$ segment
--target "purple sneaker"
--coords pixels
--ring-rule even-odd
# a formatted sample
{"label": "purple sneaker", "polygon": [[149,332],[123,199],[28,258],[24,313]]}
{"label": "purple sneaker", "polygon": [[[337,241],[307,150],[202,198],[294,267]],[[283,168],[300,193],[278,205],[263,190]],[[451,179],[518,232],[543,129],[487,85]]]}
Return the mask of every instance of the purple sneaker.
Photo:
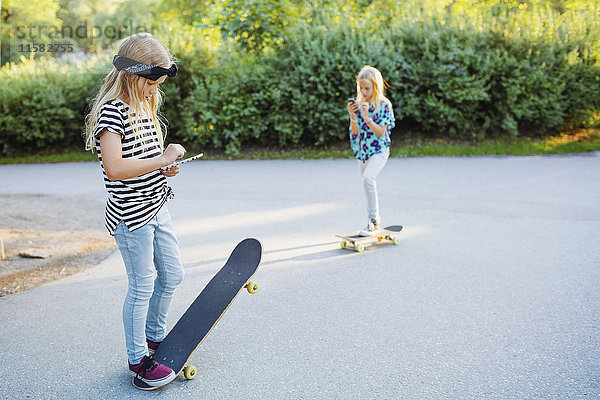
{"label": "purple sneaker", "polygon": [[137,374],[135,376],[150,386],[155,387],[163,386],[171,382],[176,376],[173,370],[157,362],[152,358],[145,356],[142,360],[142,362],[136,365],[129,364],[129,369]]}
{"label": "purple sneaker", "polygon": [[153,356],[155,352],[158,348],[162,342],[155,342],[148,339],[146,339],[148,350],[150,356]]}

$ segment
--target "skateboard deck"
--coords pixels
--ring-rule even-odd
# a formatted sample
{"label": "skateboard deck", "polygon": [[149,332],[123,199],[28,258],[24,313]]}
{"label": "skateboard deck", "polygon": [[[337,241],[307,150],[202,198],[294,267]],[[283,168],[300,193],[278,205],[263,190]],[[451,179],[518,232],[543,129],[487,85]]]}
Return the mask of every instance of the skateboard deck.
{"label": "skateboard deck", "polygon": [[[196,372],[196,367],[190,366],[184,367],[190,357],[227,310],[242,288],[246,287],[249,293],[255,293],[258,289],[258,285],[254,282],[249,282],[256,271],[261,260],[262,248],[260,242],[255,239],[245,239],[236,246],[226,263],[206,286],[164,339],[154,354],[154,359],[158,362],[169,367],[178,375],[184,369],[184,376],[188,379],[194,379]],[[132,378],[132,383],[136,388],[144,390],[153,390],[159,388],[148,385],[137,377]]]}
{"label": "skateboard deck", "polygon": [[375,239],[379,242],[386,240],[391,241],[395,245],[399,245],[399,239],[397,236],[403,227],[399,225],[393,225],[381,229],[377,234],[370,236],[359,236],[358,234],[336,235],[338,237],[343,239],[340,243],[340,247],[344,249],[350,246],[357,252],[362,252],[365,248],[365,243],[371,242]]}

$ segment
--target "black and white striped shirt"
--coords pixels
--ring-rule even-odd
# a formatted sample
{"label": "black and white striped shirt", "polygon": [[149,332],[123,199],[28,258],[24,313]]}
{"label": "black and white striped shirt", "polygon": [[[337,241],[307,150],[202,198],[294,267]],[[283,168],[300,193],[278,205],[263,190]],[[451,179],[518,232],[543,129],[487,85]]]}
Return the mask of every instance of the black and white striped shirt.
{"label": "black and white striped shirt", "polygon": [[134,178],[115,181],[110,181],[107,176],[102,161],[99,138],[106,130],[121,135],[122,151],[122,158],[145,159],[162,155],[158,135],[151,120],[143,113],[141,121],[134,122],[138,131],[135,132],[129,120],[127,113],[129,106],[118,98],[107,102],[101,108],[99,117],[93,132],[96,142],[97,152],[102,169],[105,185],[109,195],[106,206],[105,219],[105,224],[110,234],[114,235],[116,227],[123,220],[130,232],[143,226],[156,215],[165,202],[173,196],[172,190],[167,184],[166,178],[158,169]]}

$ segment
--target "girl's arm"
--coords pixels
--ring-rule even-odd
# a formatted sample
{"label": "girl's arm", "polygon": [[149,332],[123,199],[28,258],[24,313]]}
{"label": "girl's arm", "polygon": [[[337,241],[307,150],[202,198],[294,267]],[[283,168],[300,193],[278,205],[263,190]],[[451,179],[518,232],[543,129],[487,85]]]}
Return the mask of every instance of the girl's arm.
{"label": "girl's arm", "polygon": [[185,153],[185,149],[180,144],[170,144],[161,156],[145,159],[126,159],[122,158],[122,154],[121,135],[106,130],[100,137],[100,146],[103,166],[107,176],[110,181],[114,181],[132,178],[139,176],[164,166],[172,164],[176,160],[182,157]]}
{"label": "girl's arm", "polygon": [[368,116],[368,107],[369,107],[368,103],[363,103],[361,109],[360,108],[361,115],[367,124],[370,129],[379,137],[382,137],[385,133],[387,129],[387,125],[379,125],[374,122],[371,117]]}
{"label": "girl's arm", "polygon": [[347,106],[351,121],[351,129],[354,134],[358,133],[359,129],[357,121],[357,117],[356,112],[359,110],[354,102],[349,102]]}
{"label": "girl's arm", "polygon": [[356,117],[352,118],[351,119],[351,129],[354,134],[358,134],[359,128]]}
{"label": "girl's arm", "polygon": [[387,130],[388,125],[380,125],[376,124],[370,117],[366,120],[366,122],[369,127],[378,137],[382,137],[384,135]]}

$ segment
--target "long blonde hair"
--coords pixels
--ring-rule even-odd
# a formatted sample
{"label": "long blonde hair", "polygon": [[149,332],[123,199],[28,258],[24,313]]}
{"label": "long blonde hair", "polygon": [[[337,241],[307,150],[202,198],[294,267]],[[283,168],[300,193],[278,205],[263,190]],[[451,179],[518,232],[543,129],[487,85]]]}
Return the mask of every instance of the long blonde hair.
{"label": "long blonde hair", "polygon": [[391,108],[392,106],[390,100],[385,97],[384,94],[385,88],[389,87],[389,83],[385,82],[379,70],[369,65],[365,65],[356,76],[357,90],[357,95],[356,100],[358,104],[364,103],[364,98],[361,92],[359,82],[361,80],[368,80],[372,83],[373,89],[372,101],[376,114],[379,110],[382,102],[386,102]]}
{"label": "long blonde hair", "polygon": [[[102,106],[109,101],[119,98],[129,105],[127,112],[129,121],[136,134],[138,133],[137,124],[142,121],[142,113],[145,112],[151,119],[158,134],[161,151],[164,146],[164,136],[162,132],[166,132],[166,126],[158,111],[163,101],[160,89],[148,99],[144,98],[142,93],[138,91],[138,81],[146,78],[117,69],[113,68],[105,77],[101,88],[91,103],[90,112],[85,118],[85,136],[86,150],[96,151],[96,139],[93,135],[94,127],[98,120]],[[149,33],[138,33],[127,37],[119,42],[117,54],[122,57],[126,57],[148,65],[156,65],[165,68],[169,68],[173,62],[171,55],[161,43]]]}

